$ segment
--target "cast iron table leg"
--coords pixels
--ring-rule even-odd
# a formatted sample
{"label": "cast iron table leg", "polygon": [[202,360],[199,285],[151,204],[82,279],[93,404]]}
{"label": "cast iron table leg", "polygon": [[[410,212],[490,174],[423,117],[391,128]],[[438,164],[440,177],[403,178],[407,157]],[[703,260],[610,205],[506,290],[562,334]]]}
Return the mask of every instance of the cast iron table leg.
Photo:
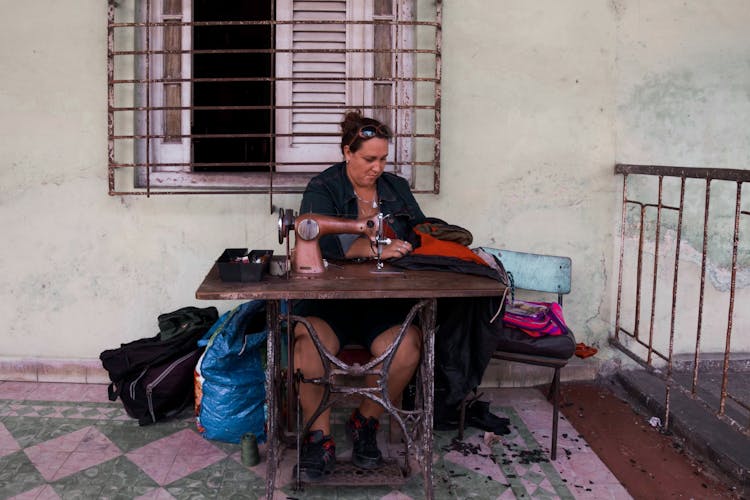
{"label": "cast iron table leg", "polygon": [[422,312],[421,319],[423,334],[422,378],[424,414],[422,422],[423,477],[425,498],[429,500],[433,498],[432,466],[433,446],[434,372],[434,343],[437,299],[430,299]]}
{"label": "cast iron table leg", "polygon": [[267,357],[266,380],[265,379],[268,417],[267,422],[268,433],[267,438],[267,463],[266,486],[266,497],[269,499],[273,498],[276,472],[279,459],[278,454],[277,435],[277,389],[276,382],[278,378],[276,372],[279,368],[279,356],[277,350],[277,342],[280,329],[279,302],[275,300],[268,300],[267,304],[266,315],[268,329],[267,346]]}

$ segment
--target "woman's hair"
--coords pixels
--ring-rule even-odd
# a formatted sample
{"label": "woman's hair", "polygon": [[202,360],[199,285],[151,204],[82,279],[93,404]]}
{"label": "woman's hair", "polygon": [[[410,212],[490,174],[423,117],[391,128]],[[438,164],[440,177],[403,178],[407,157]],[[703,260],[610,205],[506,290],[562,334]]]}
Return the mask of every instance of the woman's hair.
{"label": "woman's hair", "polygon": [[363,127],[371,126],[375,128],[378,133],[374,136],[389,139],[392,137],[392,133],[388,127],[376,119],[365,117],[358,111],[352,110],[346,112],[341,123],[342,134],[341,139],[341,149],[343,154],[344,147],[348,145],[351,152],[356,152],[367,139],[361,137],[359,134]]}

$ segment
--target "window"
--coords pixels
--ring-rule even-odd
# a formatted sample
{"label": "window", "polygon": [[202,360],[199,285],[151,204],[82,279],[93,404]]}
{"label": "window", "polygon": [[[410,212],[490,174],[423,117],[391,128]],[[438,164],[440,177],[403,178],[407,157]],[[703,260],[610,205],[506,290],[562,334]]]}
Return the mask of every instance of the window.
{"label": "window", "polygon": [[109,163],[109,194],[244,193],[301,192],[311,176],[341,159],[339,122],[347,109],[358,109],[390,125],[395,132],[387,168],[409,180],[415,192],[439,192],[440,72],[441,2],[433,0],[252,0],[125,0],[110,4],[108,29]]}

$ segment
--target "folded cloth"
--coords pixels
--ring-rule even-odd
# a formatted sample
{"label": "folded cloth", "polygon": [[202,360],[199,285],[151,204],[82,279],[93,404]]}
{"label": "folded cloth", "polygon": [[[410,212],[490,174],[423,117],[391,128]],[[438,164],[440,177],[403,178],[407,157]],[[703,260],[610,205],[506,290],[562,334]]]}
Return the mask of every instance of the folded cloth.
{"label": "folded cloth", "polygon": [[439,239],[428,233],[419,233],[415,231],[419,238],[419,246],[415,246],[412,255],[423,255],[447,257],[451,257],[475,263],[485,267],[489,267],[487,263],[480,257],[475,254],[469,247],[453,241]]}
{"label": "folded cloth", "polygon": [[465,246],[470,246],[473,240],[473,236],[470,231],[460,226],[437,222],[425,222],[415,226],[414,229],[422,233],[428,234],[440,240],[455,242]]}

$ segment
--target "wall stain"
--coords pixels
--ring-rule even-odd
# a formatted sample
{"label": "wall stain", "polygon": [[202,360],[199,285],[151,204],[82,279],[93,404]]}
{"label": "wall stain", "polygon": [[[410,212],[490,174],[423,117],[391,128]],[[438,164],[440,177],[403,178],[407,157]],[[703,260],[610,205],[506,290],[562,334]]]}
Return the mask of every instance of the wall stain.
{"label": "wall stain", "polygon": [[626,2],[625,0],[610,0],[609,7],[613,12],[617,21],[622,19],[627,9]]}

